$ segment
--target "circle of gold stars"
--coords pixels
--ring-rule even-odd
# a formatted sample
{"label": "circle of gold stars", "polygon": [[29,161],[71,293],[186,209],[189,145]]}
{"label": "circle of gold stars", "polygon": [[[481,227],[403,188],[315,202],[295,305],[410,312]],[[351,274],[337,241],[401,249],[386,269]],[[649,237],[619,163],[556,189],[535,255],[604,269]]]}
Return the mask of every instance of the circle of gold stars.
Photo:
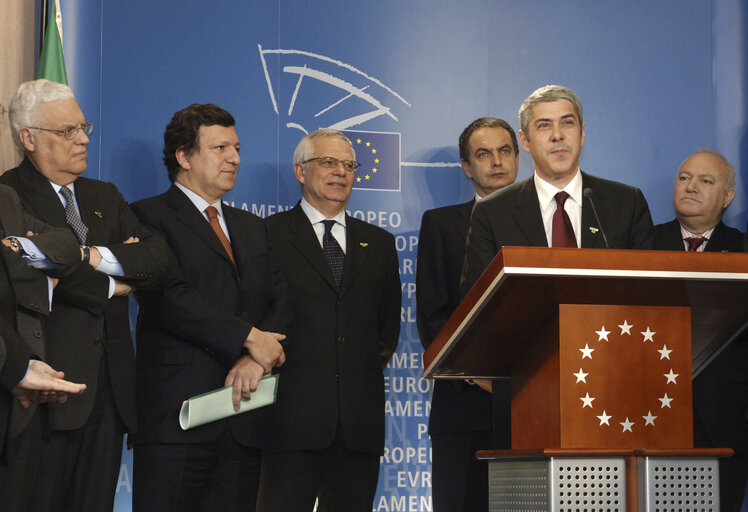
{"label": "circle of gold stars", "polygon": [[[656,332],[651,330],[648,325],[645,331],[640,332],[644,343],[654,343],[654,336]],[[594,409],[593,402],[596,398],[590,396],[588,391],[584,397],[579,397],[582,403],[582,409],[587,407]],[[595,348],[590,348],[588,343],[584,348],[579,348],[582,361],[586,358],[592,359]],[[646,416],[642,416],[644,423],[644,427],[649,426],[654,427],[657,416],[653,415],[651,409]],[[622,428],[622,432],[633,432],[632,428],[638,422],[630,421],[628,416],[624,421],[619,423]],[[607,330],[602,325],[601,330],[595,332],[598,336],[598,343],[603,341],[609,342],[608,336],[612,332]],[[668,373],[663,375],[669,384],[677,385],[677,378],[679,374],[674,373],[672,367]],[[581,382],[587,384],[586,378],[589,374],[580,367],[579,372],[573,374],[577,383]],[[624,323],[618,326],[621,330],[620,334],[632,336],[631,329],[633,326],[624,319]],[[602,410],[602,415],[596,417],[600,420],[600,426],[605,425],[610,426],[610,419],[614,417],[607,414],[606,410]],[[666,359],[670,361],[670,353],[673,351],[663,344],[662,348],[656,351],[660,353],[660,360]],[[658,398],[661,404],[659,408],[671,408],[670,402],[674,400],[665,393],[663,397]]]}
{"label": "circle of gold stars", "polygon": [[[356,176],[356,182],[358,183],[362,182],[362,179],[368,181],[375,175],[376,175],[379,169],[376,167],[379,163],[379,158],[375,156],[373,162],[374,160],[374,166],[370,169],[362,176],[360,175]],[[370,151],[374,155],[376,155],[377,151],[376,147],[373,147],[371,141],[366,141],[360,138],[355,139],[355,145],[361,145],[363,144],[366,148],[366,152]],[[354,144],[351,140],[351,145]]]}

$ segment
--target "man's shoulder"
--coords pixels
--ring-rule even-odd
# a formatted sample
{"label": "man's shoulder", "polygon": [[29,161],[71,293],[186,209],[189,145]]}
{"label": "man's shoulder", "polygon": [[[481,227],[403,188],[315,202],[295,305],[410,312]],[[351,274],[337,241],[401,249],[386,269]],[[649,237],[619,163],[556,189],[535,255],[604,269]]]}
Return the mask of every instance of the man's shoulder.
{"label": "man's shoulder", "polygon": [[470,201],[426,210],[423,215],[423,219],[435,220],[440,221],[447,219],[451,219],[457,216],[462,212],[471,210],[474,203],[473,198]]}
{"label": "man's shoulder", "polygon": [[516,204],[520,194],[525,194],[529,190],[534,190],[533,177],[516,182],[492,193],[476,204],[476,210],[497,209],[502,209]]}
{"label": "man's shoulder", "polygon": [[670,220],[671,221],[655,225],[654,228],[657,233],[667,232],[677,228],[679,229],[679,224],[677,219]]}
{"label": "man's shoulder", "polygon": [[638,188],[624,183],[592,175],[582,171],[583,181],[583,187],[587,188],[588,187],[606,190],[614,190],[617,192],[627,192],[631,193],[636,192],[639,190]]}
{"label": "man's shoulder", "polygon": [[382,228],[348,215],[346,215],[346,228],[365,235],[369,237],[380,237],[386,239],[392,239],[394,242],[394,236],[388,231]]}

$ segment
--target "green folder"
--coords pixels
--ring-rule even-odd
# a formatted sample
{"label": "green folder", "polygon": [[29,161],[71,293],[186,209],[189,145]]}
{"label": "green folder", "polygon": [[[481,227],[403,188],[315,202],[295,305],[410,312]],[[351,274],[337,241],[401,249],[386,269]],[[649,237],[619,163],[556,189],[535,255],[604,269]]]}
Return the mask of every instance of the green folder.
{"label": "green folder", "polygon": [[275,403],[279,375],[266,375],[260,380],[257,390],[252,393],[250,400],[241,399],[240,409],[235,411],[233,405],[233,387],[229,386],[187,399],[183,402],[179,416],[180,427],[185,430]]}

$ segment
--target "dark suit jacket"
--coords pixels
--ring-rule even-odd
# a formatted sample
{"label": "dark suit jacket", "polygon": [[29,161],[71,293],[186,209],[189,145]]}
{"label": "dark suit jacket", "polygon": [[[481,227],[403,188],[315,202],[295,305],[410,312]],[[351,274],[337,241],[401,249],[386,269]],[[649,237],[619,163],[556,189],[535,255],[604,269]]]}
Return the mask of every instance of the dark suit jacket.
{"label": "dark suit jacket", "polygon": [[[429,210],[423,214],[419,235],[416,282],[417,323],[422,345],[428,347],[460,303],[459,283],[465,252],[465,245],[472,210],[475,200],[466,203]],[[429,434],[451,432],[488,431],[492,430],[492,410],[490,394],[477,387],[460,380],[435,380],[432,401],[432,407],[429,419]]]}
{"label": "dark suit jacket", "polygon": [[[223,205],[223,211],[241,281],[237,281],[236,271],[220,241],[203,215],[182,191],[174,185],[164,194],[133,203],[133,209],[143,222],[166,239],[173,253],[173,262],[164,285],[157,290],[137,293],[140,306],[137,329],[137,385],[139,433],[138,442],[161,443],[196,443],[216,440],[225,430],[225,422],[215,422],[187,431],[180,430],[178,420],[180,408],[184,399],[223,387],[227,373],[240,357],[243,344],[253,326],[263,330],[285,333],[292,316],[286,284],[278,267],[262,219],[245,211]],[[254,445],[256,436],[255,413],[249,412],[233,418],[228,422],[236,439],[246,445]]]}
{"label": "dark suit jacket", "polygon": [[[744,332],[719,354],[715,359],[693,382],[693,399],[695,424],[694,433],[694,443],[696,447],[729,447],[734,449],[737,454],[748,455],[748,332]],[[725,226],[721,221],[716,227],[706,246],[704,251],[719,252],[742,252],[743,235],[739,230]],[[655,249],[681,251],[685,250],[681,235],[678,219],[655,227],[656,233]]]}
{"label": "dark suit jacket", "polygon": [[31,355],[31,349],[7,320],[0,316],[0,388],[0,436],[0,461],[3,455],[9,423],[11,406],[14,399],[10,393],[25,375]]}
{"label": "dark suit jacket", "polygon": [[[71,274],[61,279],[55,290],[55,306],[47,321],[48,362],[55,368],[63,368],[67,379],[87,384],[87,392],[69,398],[65,404],[49,404],[51,424],[53,430],[71,430],[79,428],[87,421],[93,409],[103,351],[107,352],[108,370],[117,409],[128,430],[135,431],[134,376],[134,351],[131,337],[127,297],[108,297],[109,281],[107,276],[87,265],[78,265]],[[154,286],[165,271],[168,260],[168,250],[164,241],[154,236],[140,224],[115,186],[105,182],[79,177],[75,182],[76,197],[82,220],[88,228],[87,244],[109,247],[121,264],[125,275],[118,279],[140,289]],[[68,229],[62,204],[49,181],[35,169],[27,158],[20,165],[0,176],[0,181],[16,190],[25,209],[34,216],[51,225]],[[130,236],[139,237],[140,243],[122,244]]]}
{"label": "dark suit jacket", "polygon": [[[720,221],[715,228],[710,238],[707,242],[704,251],[707,252],[743,252],[743,235],[739,230],[727,226]],[[675,219],[669,222],[655,226],[655,236],[654,249],[659,250],[664,250],[683,251],[685,248],[678,220]]]}
{"label": "dark suit jacket", "polygon": [[[474,210],[466,248],[466,255],[461,284],[461,295],[465,296],[503,246],[548,246],[533,177],[509,186],[499,191],[492,197],[480,202]],[[651,217],[646,200],[639,189],[582,173],[582,187],[591,189],[602,227],[606,234],[611,249],[651,249],[654,235]],[[586,199],[582,208],[581,230],[581,247],[586,248],[605,248],[603,238],[589,203]]]}
{"label": "dark suit jacket", "polygon": [[276,214],[266,219],[270,236],[297,306],[295,319],[288,333],[287,361],[278,371],[280,378],[277,403],[261,412],[269,428],[263,430],[262,447],[269,450],[298,450],[323,449],[331,445],[339,428],[347,449],[381,455],[384,444],[384,400],[383,369],[396,349],[399,337],[401,296],[398,262],[393,236],[384,230],[348,216],[346,220],[346,250],[344,275],[340,290],[336,288],[330,269],[312,225],[298,203],[292,210]]}
{"label": "dark suit jacket", "polygon": [[[0,361],[0,381],[5,390],[12,390],[25,373],[30,357],[45,359],[46,347],[44,336],[44,318],[50,311],[48,282],[44,274],[26,264],[22,257],[4,245],[0,245],[0,338],[3,345],[0,350],[5,356],[5,365]],[[80,251],[76,240],[67,229],[54,228],[32,217],[23,211],[17,194],[9,187],[0,184],[0,237],[11,236],[25,236],[28,231],[36,233],[31,239],[55,266],[46,272],[53,276],[59,277],[69,274],[81,262]],[[5,392],[0,392],[0,454],[6,437],[14,437],[24,430],[34,413],[36,405],[25,410]]]}

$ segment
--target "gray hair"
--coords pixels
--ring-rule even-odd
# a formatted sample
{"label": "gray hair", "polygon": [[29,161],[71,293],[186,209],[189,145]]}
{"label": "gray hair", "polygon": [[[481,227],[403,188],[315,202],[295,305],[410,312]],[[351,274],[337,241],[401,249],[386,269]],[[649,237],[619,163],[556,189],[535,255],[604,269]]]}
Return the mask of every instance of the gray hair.
{"label": "gray hair", "polygon": [[293,164],[301,163],[315,157],[314,152],[313,140],[319,137],[327,137],[344,141],[349,144],[352,154],[352,159],[355,160],[355,151],[352,146],[350,140],[341,132],[337,130],[328,128],[321,128],[303,137],[296,147],[293,156]]}
{"label": "gray hair", "polygon": [[576,94],[570,89],[566,87],[558,85],[547,85],[536,90],[524,100],[519,110],[520,127],[525,136],[528,137],[528,127],[531,120],[532,112],[533,107],[538,103],[545,102],[552,102],[560,100],[568,100],[573,105],[579,120],[580,128],[583,122],[582,115],[582,105],[580,100]]}
{"label": "gray hair", "polygon": [[735,189],[735,185],[736,177],[734,167],[726,158],[723,154],[711,148],[702,147],[696,149],[679,165],[678,170],[680,170],[688,159],[698,154],[709,154],[721,159],[727,169],[728,173],[725,189],[727,191]]}
{"label": "gray hair", "polygon": [[26,82],[20,85],[10,104],[9,116],[13,138],[16,144],[23,150],[24,149],[19,134],[24,127],[39,126],[38,109],[41,104],[64,100],[75,99],[73,92],[69,86],[43,79]]}

